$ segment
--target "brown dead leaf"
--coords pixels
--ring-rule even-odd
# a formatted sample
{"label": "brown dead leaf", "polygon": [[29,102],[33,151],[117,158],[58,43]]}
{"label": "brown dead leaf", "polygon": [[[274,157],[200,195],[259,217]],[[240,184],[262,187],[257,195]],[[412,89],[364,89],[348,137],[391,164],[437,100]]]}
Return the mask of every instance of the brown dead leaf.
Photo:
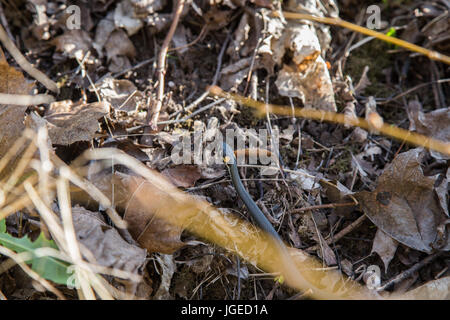
{"label": "brown dead leaf", "polygon": [[[183,228],[169,223],[164,219],[154,214],[164,208],[160,207],[166,205],[170,202],[170,197],[165,193],[160,191],[144,179],[136,177],[128,176],[121,179],[127,190],[135,190],[129,199],[127,203],[124,219],[128,222],[131,235],[135,238],[138,243],[150,252],[157,252],[171,254],[185,245],[180,239]],[[143,197],[147,198],[147,203],[144,204],[137,200]]]}
{"label": "brown dead leaf", "polygon": [[50,42],[56,46],[56,50],[62,53],[71,58],[75,58],[82,60],[91,47],[92,41],[88,33],[81,29],[76,29],[67,31],[62,35],[57,37]]}
{"label": "brown dead leaf", "polygon": [[[429,137],[432,137],[439,140],[449,142],[450,140],[450,108],[444,108],[435,110],[428,113],[423,113],[421,109],[421,104],[417,101],[410,101],[408,105],[408,115],[410,122],[410,129]],[[449,160],[449,156],[444,155],[435,151],[431,150],[431,155],[437,159],[442,159]]]}
{"label": "brown dead leaf", "polygon": [[144,25],[142,21],[137,16],[134,5],[129,1],[123,1],[118,3],[116,8],[114,12],[114,22],[117,28],[124,28],[127,32],[129,36],[131,36],[138,32]]}
{"label": "brown dead leaf", "polygon": [[[25,129],[24,120],[25,112],[28,106],[8,105],[0,105],[0,159],[6,153],[23,133]],[[5,60],[0,60],[0,93],[19,94],[29,94],[33,85],[27,82],[22,73],[9,65]],[[6,174],[9,168],[14,168],[14,164],[19,158],[25,147],[19,149],[16,156],[12,158],[10,164],[2,174]]]}
{"label": "brown dead leaf", "polygon": [[[128,229],[133,238],[144,248],[150,252],[158,252],[167,254],[171,254],[178,249],[185,245],[180,239],[183,228],[178,226],[174,226],[161,217],[154,214],[157,212],[163,210],[165,205],[172,202],[169,195],[160,191],[144,179],[134,176],[118,173],[112,174],[108,172],[103,172],[90,177],[91,182],[105,194],[110,199],[114,199],[114,204],[117,209],[124,212],[124,218],[128,225]],[[90,206],[89,195],[82,193],[74,193],[73,198],[77,201]],[[142,198],[146,199],[145,203],[136,200]]]}
{"label": "brown dead leaf", "polygon": [[136,9],[136,14],[139,16],[146,16],[162,9],[166,3],[166,1],[164,0],[129,0]]}
{"label": "brown dead leaf", "polygon": [[160,286],[155,294],[154,299],[157,300],[166,300],[173,299],[170,293],[170,289],[172,278],[176,270],[176,266],[173,255],[162,254],[164,255],[155,257],[161,267],[162,271],[161,282]]}
{"label": "brown dead leaf", "polygon": [[384,232],[380,229],[378,229],[373,242],[372,249],[371,253],[375,252],[379,255],[383,262],[385,267],[385,273],[387,273],[388,267],[390,262],[394,256],[398,246],[398,242]]}
{"label": "brown dead leaf", "polygon": [[[43,119],[47,122],[48,131],[52,144],[64,145],[68,145],[78,141],[88,141],[92,139],[95,133],[99,128],[98,120],[102,117],[108,114],[110,106],[107,102],[101,102],[86,104],[80,102],[75,103],[70,100],[65,100],[52,103],[50,106]],[[34,120],[37,120],[36,115]]]}
{"label": "brown dead leaf", "polygon": [[449,242],[442,244],[444,240],[439,236],[438,228],[447,218],[442,210],[435,194],[434,186],[437,176],[424,176],[420,163],[423,155],[423,149],[417,148],[400,154],[385,169],[383,173],[379,178],[377,188],[372,192],[365,191],[355,194],[364,212],[375,225],[396,240],[407,246],[417,250],[429,253],[434,249],[449,250],[450,246]]}
{"label": "brown dead leaf", "polygon": [[137,111],[139,106],[142,102],[143,98],[143,95],[131,81],[123,79],[124,80],[118,80],[111,78],[106,78],[99,87],[100,94],[104,100],[109,102],[113,108],[117,111],[133,112]]}
{"label": "brown dead leaf", "polygon": [[109,13],[107,17],[103,19],[97,24],[95,34],[95,41],[93,44],[93,46],[97,51],[100,57],[103,57],[103,50],[104,46],[108,39],[110,35],[115,29],[115,25],[113,19],[113,13]]}
{"label": "brown dead leaf", "polygon": [[421,286],[406,293],[402,298],[420,300],[450,300],[450,277],[443,277],[445,278],[438,279],[427,283]]}
{"label": "brown dead leaf", "polygon": [[319,238],[319,244],[321,249],[320,253],[322,257],[322,258],[327,266],[331,266],[336,265],[337,262],[336,257],[334,252],[327,243],[319,231],[317,234]]}
{"label": "brown dead leaf", "polygon": [[117,230],[105,223],[100,213],[91,211],[79,206],[74,206],[72,210],[74,225],[77,237],[82,244],[92,253],[95,258],[97,263],[106,267],[115,268],[135,274],[140,272],[145,264],[146,258],[146,250],[126,242],[119,234]]}
{"label": "brown dead leaf", "polygon": [[27,82],[22,73],[18,70],[8,65],[8,63],[3,59],[0,63],[0,93],[19,94],[29,94],[32,88],[33,88],[33,84]]}
{"label": "brown dead leaf", "polygon": [[192,165],[179,165],[179,166],[168,168],[162,171],[162,174],[168,178],[175,186],[180,187],[186,188],[193,187],[197,181],[202,177],[199,167]]}
{"label": "brown dead leaf", "polygon": [[131,59],[135,57],[136,53],[136,49],[131,41],[123,30],[114,30],[111,34],[104,46],[105,48],[108,60],[110,60],[114,57],[119,56],[125,56]]}

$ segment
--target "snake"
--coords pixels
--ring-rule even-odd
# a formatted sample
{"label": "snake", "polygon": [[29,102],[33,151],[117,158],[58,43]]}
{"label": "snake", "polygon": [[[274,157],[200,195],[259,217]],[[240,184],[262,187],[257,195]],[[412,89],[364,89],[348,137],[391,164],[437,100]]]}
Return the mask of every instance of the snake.
{"label": "snake", "polygon": [[223,143],[224,161],[228,168],[231,176],[232,183],[239,197],[243,201],[249,212],[254,219],[256,223],[262,230],[268,234],[279,244],[284,248],[284,242],[266,217],[256,204],[245,188],[240,177],[237,166],[237,162],[232,149],[227,143]]}

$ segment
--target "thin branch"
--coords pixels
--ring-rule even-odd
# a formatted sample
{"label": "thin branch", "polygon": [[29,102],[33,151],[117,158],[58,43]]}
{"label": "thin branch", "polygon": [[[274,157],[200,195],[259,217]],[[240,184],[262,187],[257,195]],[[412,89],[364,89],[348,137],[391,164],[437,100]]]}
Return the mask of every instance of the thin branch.
{"label": "thin branch", "polygon": [[48,104],[55,101],[54,97],[50,95],[45,94],[31,95],[26,95],[12,94],[0,93],[0,104],[11,105],[20,105],[24,106],[33,105]]}
{"label": "thin branch", "polygon": [[[326,240],[326,242],[329,246],[331,243],[336,242],[351,232],[359,226],[365,221],[366,217],[363,213],[359,218],[349,225],[343,229],[333,237]],[[313,246],[308,248],[305,251],[309,252],[317,250],[320,247],[316,245]]]}
{"label": "thin branch", "polygon": [[293,214],[298,213],[302,213],[308,211],[314,210],[328,208],[332,208],[343,207],[354,206],[358,204],[354,202],[347,202],[345,203],[332,203],[319,205],[315,205],[313,206],[300,208],[291,210],[290,213]]}
{"label": "thin branch", "polygon": [[[172,23],[170,28],[166,36],[159,54],[158,61],[158,88],[156,102],[155,110],[153,115],[149,124],[153,130],[157,130],[157,125],[162,105],[164,94],[164,87],[166,67],[166,57],[170,43],[173,37],[175,31],[177,27],[180,16],[184,7],[185,0],[178,0],[177,6],[176,6]],[[148,112],[150,113],[150,109]]]}
{"label": "thin branch", "polygon": [[430,255],[425,258],[408,269],[402,272],[393,278],[389,280],[377,290],[385,290],[392,286],[393,285],[399,283],[405,279],[411,276],[412,274],[431,262],[436,258],[443,254],[443,252],[441,251]]}

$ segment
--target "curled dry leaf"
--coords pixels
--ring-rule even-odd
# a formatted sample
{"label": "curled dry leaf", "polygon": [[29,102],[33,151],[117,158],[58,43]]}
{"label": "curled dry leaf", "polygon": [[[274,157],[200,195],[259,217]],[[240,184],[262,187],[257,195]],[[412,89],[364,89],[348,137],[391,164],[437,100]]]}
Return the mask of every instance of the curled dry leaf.
{"label": "curled dry leaf", "polygon": [[371,253],[375,252],[379,255],[383,262],[385,267],[385,271],[387,274],[388,267],[390,262],[394,256],[398,246],[398,242],[384,232],[380,229],[378,229],[373,242],[372,249]]}
{"label": "curled dry leaf", "polygon": [[98,264],[106,267],[115,268],[135,274],[139,273],[145,264],[146,258],[146,250],[128,243],[119,235],[118,231],[106,223],[100,213],[91,211],[79,206],[74,206],[72,210],[73,219],[75,231],[78,239],[93,255]]}
{"label": "curled dry leaf", "polygon": [[447,235],[438,232],[438,228],[447,218],[443,211],[435,194],[434,186],[437,176],[424,176],[420,163],[423,155],[423,149],[417,148],[398,155],[385,169],[383,173],[379,178],[377,188],[372,192],[365,191],[355,194],[364,212],[375,225],[396,240],[407,246],[417,250],[429,253],[434,249],[449,250],[450,246]]}
{"label": "curled dry leaf", "polygon": [[336,257],[334,252],[327,243],[321,234],[319,230],[318,229],[316,234],[318,237],[318,245],[320,248],[319,253],[327,266],[331,266],[336,265],[337,261]]}
{"label": "curled dry leaf", "polygon": [[[262,45],[258,51],[262,55],[261,64],[271,73],[275,65],[284,65],[278,74],[275,84],[280,94],[284,96],[295,97],[301,99],[306,107],[322,109],[332,111],[336,111],[333,87],[327,66],[321,55],[327,49],[329,42],[329,33],[327,29],[319,31],[313,25],[298,21],[292,21],[285,23],[279,18],[264,16],[267,36],[262,40]],[[290,1],[288,4],[289,10],[295,12],[307,10],[322,15],[321,9],[318,9],[315,1],[305,1],[305,7],[296,1]],[[287,52],[292,52],[292,58],[286,61]]]}
{"label": "curled dry leaf", "polygon": [[99,128],[98,118],[99,119],[109,113],[109,104],[106,102],[100,102],[88,104],[80,103],[75,103],[69,100],[53,102],[43,119],[34,113],[27,117],[31,127],[35,125],[46,125],[52,144],[64,145],[68,145],[78,141],[88,141],[92,139]]}
{"label": "curled dry leaf", "polygon": [[450,166],[447,170],[446,176],[438,186],[436,186],[436,192],[441,206],[448,218],[449,217],[450,217],[448,204],[449,202],[449,195],[448,188],[450,180]]}
{"label": "curled dry leaf", "polygon": [[157,300],[167,300],[171,298],[170,292],[169,291],[171,283],[172,277],[176,270],[176,265],[174,260],[173,255],[162,254],[162,255],[156,257],[157,260],[162,269],[161,283],[160,286],[155,294],[154,299]]}
{"label": "curled dry leaf", "polygon": [[224,90],[228,90],[235,87],[239,86],[246,77],[248,73],[250,64],[252,58],[242,59],[224,68],[221,72],[222,76],[220,82],[221,85]]}
{"label": "curled dry leaf", "polygon": [[[410,122],[410,130],[415,130],[419,133],[443,141],[450,142],[450,108],[444,108],[435,110],[428,113],[423,113],[421,109],[421,104],[417,101],[409,101],[408,108],[408,115]],[[435,151],[431,150],[431,155],[437,159],[444,160],[450,159],[450,157]]]}

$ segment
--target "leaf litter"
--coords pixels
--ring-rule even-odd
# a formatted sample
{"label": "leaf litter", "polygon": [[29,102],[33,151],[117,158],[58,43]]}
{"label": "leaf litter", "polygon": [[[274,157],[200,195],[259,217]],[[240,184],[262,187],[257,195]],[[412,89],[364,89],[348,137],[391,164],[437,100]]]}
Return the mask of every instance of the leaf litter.
{"label": "leaf litter", "polygon": [[[200,297],[198,288],[203,287],[205,296],[231,297],[230,290],[221,287],[218,277],[227,274],[236,293],[238,282],[246,298],[255,297],[248,290],[257,259],[253,256],[241,266],[240,283],[231,251],[245,244],[238,240],[233,244],[221,242],[228,250],[207,244],[205,250],[196,249],[197,237],[188,227],[192,218],[199,226],[209,223],[217,234],[233,234],[220,228],[238,224],[234,214],[246,214],[245,208],[232,190],[222,165],[173,165],[169,151],[177,145],[171,133],[205,127],[203,114],[192,114],[192,107],[202,103],[202,99],[189,106],[211,82],[215,72],[223,89],[251,95],[255,99],[328,110],[342,110],[350,121],[365,113],[371,130],[343,128],[333,125],[267,115],[265,120],[259,120],[233,101],[228,100],[200,112],[216,122],[210,133],[229,127],[237,129],[279,127],[284,130],[278,150],[281,168],[272,168],[275,176],[266,179],[253,168],[241,168],[245,186],[281,234],[295,245],[298,259],[304,261],[304,251],[313,252],[328,266],[336,266],[354,280],[360,267],[369,269],[380,262],[371,253],[378,253],[386,277],[404,273],[402,263],[417,256],[439,251],[448,252],[448,168],[446,155],[419,149],[402,150],[404,146],[375,135],[381,122],[405,119],[405,113],[387,111],[372,90],[380,82],[391,82],[395,73],[419,69],[421,84],[424,78],[437,80],[444,72],[441,65],[426,71],[410,56],[401,70],[382,70],[386,78],[374,77],[377,68],[362,61],[362,72],[348,75],[345,67],[350,45],[359,38],[344,33],[330,34],[330,26],[275,17],[266,8],[280,10],[279,2],[253,1],[247,4],[226,2],[222,4],[190,3],[186,6],[172,42],[176,57],[169,51],[166,77],[168,89],[161,114],[176,120],[149,133],[145,128],[155,94],[155,66],[148,62],[146,70],[139,64],[156,57],[166,28],[170,26],[172,17],[167,1],[124,0],[111,2],[93,1],[92,6],[82,8],[83,24],[80,30],[69,30],[63,21],[68,16],[50,0],[33,7],[37,17],[23,40],[29,50],[35,51],[29,57],[39,56],[42,66],[56,65],[47,71],[67,92],[56,101],[43,107],[4,106],[0,120],[2,124],[0,155],[5,155],[28,127],[38,133],[43,126],[48,130],[48,146],[51,158],[65,150],[69,162],[86,149],[105,147],[119,149],[162,173],[167,183],[219,207],[214,216],[223,224],[197,216],[190,210],[185,211],[166,193],[122,164],[110,163],[114,171],[98,171],[94,160],[79,173],[105,196],[100,205],[87,190],[71,192],[74,230],[83,248],[83,256],[104,267],[125,271],[135,275],[150,274],[160,279],[159,288],[142,288],[155,299],[172,299],[175,295],[172,284],[179,274],[205,276],[206,281],[184,285],[180,297]],[[431,84],[434,92],[421,91],[420,100],[409,100],[406,109],[411,130],[448,142],[448,110],[443,102],[448,91],[444,85]],[[442,41],[432,41],[432,36],[445,37],[441,8],[431,6],[416,8],[427,12],[421,27],[410,22],[402,36],[414,41],[425,39],[429,45],[441,48]],[[330,0],[320,7],[313,1],[290,1],[282,6],[285,11],[306,12],[319,16],[342,16],[353,19],[356,8]],[[404,282],[404,288],[421,283],[408,297],[442,298],[446,296],[446,270],[439,258],[432,264],[442,278],[425,283],[428,279],[417,275]],[[33,88],[18,70],[8,65],[5,60],[0,65],[3,69],[0,92],[30,94]],[[274,287],[270,281],[258,280],[270,295],[282,299],[292,294],[286,287]],[[113,208],[118,211],[128,226],[127,230],[114,226],[108,216]],[[25,147],[20,147],[2,174],[10,175]],[[186,223],[181,225],[168,222],[178,209]],[[13,31],[19,30],[16,18],[7,9],[7,18]],[[151,145],[140,144],[136,137],[145,134],[152,139]],[[43,146],[39,146],[33,161],[46,159]],[[253,240],[254,228],[246,225],[240,230]],[[371,221],[354,221],[357,212],[363,212]],[[216,277],[209,278],[210,263],[217,263]],[[394,6],[395,13],[407,14],[408,6],[401,8]],[[410,72],[407,87],[419,81]],[[400,54],[391,54],[390,58],[403,65]],[[50,182],[60,172],[52,167]],[[43,278],[52,280],[51,275],[38,271]],[[147,265],[147,256],[158,263]],[[311,205],[312,210],[294,211]],[[200,259],[192,258],[195,253],[205,256]],[[56,242],[66,255],[63,243]],[[127,294],[139,291],[128,287]],[[351,77],[359,80],[354,88]],[[46,52],[53,45],[56,53]],[[220,50],[228,37],[229,44]],[[41,86],[32,92],[42,92]],[[360,206],[352,205],[356,198]]]}

